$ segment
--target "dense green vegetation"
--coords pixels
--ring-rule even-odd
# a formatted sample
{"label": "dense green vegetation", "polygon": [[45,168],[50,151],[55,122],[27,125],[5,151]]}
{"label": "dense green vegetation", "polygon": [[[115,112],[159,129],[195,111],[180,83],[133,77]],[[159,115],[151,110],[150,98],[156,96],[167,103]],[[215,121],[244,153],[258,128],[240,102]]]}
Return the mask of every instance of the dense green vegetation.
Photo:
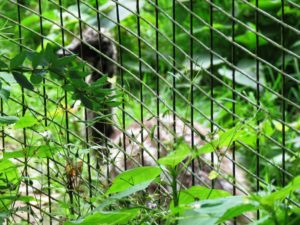
{"label": "dense green vegetation", "polygon": [[[237,20],[232,24],[232,1],[214,0],[214,9],[210,9],[209,1],[193,1],[193,8],[188,0],[177,0],[174,8],[171,0],[158,0],[157,20],[154,0],[139,0],[140,20],[136,14],[136,0],[119,0],[119,14],[120,26],[117,25],[117,12],[116,1],[102,0],[80,1],[80,23],[77,4],[72,0],[63,0],[61,13],[58,0],[43,1],[40,9],[37,1],[20,0],[20,7],[13,1],[0,1],[0,84],[2,139],[2,147],[0,163],[0,222],[26,224],[29,218],[41,218],[36,224],[50,224],[50,217],[59,218],[60,224],[220,224],[246,213],[252,217],[252,224],[299,224],[300,218],[299,204],[300,120],[300,69],[299,65],[300,45],[299,35],[300,25],[300,1],[286,2],[284,6],[284,21],[287,26],[282,26],[282,4],[281,0],[259,1],[260,12],[257,17],[254,1],[235,1],[234,15]],[[85,107],[96,111],[107,105],[115,108],[116,125],[122,126],[122,100],[124,96],[125,124],[128,128],[135,119],[141,119],[141,90],[144,104],[143,116],[145,121],[157,115],[157,89],[160,93],[160,114],[170,114],[173,107],[182,119],[189,122],[192,114],[195,122],[208,128],[212,125],[210,118],[214,120],[213,133],[202,147],[193,150],[179,138],[169,149],[176,149],[167,156],[158,160],[157,166],[143,166],[120,173],[109,186],[99,178],[102,171],[96,168],[94,158],[89,156],[93,149],[87,144],[83,133],[85,122],[82,115]],[[99,20],[101,25],[112,33],[122,60],[123,71],[119,72],[113,93],[105,88],[106,76],[90,86],[83,81],[93,68],[75,56],[59,57],[54,52],[64,44],[68,44],[84,28],[91,26],[97,29],[97,4],[99,4]],[[225,191],[197,185],[179,190],[176,181],[182,171],[194,160],[206,153],[213,152],[221,148],[234,148],[240,165],[246,170],[251,192],[248,196],[235,196]],[[161,183],[159,178],[163,174],[170,177],[168,184],[162,184],[170,193],[162,199],[158,192],[150,193],[151,185]],[[220,176],[217,169],[210,174],[211,181]],[[176,85],[176,102],[173,103],[173,93],[174,81]],[[76,100],[82,100],[79,108],[74,107]],[[256,220],[256,211],[259,210],[260,218]],[[121,73],[124,79],[124,87],[122,87]],[[53,204],[49,213],[49,200]],[[63,37],[60,25],[65,28]],[[256,81],[259,73],[260,86]],[[193,100],[194,112],[190,111]],[[50,192],[53,199],[47,199]],[[176,25],[173,30],[173,17]],[[255,34],[256,29],[259,33],[259,38]],[[19,216],[20,211],[26,214]],[[88,166],[89,160],[93,166]],[[236,45],[232,44],[233,37]]]}

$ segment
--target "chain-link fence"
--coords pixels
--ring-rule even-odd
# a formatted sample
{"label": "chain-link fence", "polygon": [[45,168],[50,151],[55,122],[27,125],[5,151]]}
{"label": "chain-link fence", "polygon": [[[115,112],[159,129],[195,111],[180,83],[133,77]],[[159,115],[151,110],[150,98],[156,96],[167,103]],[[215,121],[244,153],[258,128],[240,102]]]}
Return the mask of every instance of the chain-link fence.
{"label": "chain-link fence", "polygon": [[[157,0],[65,0],[41,0],[37,1],[17,0],[7,0],[0,3],[0,71],[1,123],[1,168],[7,172],[0,175],[4,188],[0,209],[6,212],[1,218],[8,224],[26,223],[35,224],[61,224],[66,220],[79,218],[90,213],[102,204],[102,197],[114,178],[122,171],[142,166],[154,166],[160,164],[158,160],[175,150],[197,152],[191,161],[179,157],[180,161],[188,163],[177,177],[178,184],[182,190],[197,185],[222,189],[234,195],[246,195],[252,192],[271,190],[276,186],[284,186],[298,174],[299,160],[299,147],[300,69],[299,65],[300,1],[259,1],[233,0],[229,1]],[[165,200],[172,192],[163,182],[154,187],[150,186],[147,191],[157,196],[157,209],[165,207]],[[151,224],[164,223],[164,214],[159,218],[148,218]],[[243,219],[250,223],[257,215],[245,215]],[[298,207],[297,201],[289,199],[293,206]],[[140,196],[130,201],[142,201]]]}

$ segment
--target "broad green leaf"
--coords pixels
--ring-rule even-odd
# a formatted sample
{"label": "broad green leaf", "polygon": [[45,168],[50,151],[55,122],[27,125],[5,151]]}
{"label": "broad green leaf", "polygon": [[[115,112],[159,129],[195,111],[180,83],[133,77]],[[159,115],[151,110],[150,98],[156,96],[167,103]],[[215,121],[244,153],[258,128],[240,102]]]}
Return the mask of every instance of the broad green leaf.
{"label": "broad green leaf", "polygon": [[17,168],[17,166],[10,161],[6,159],[1,159],[0,162],[0,187],[2,187],[0,193],[2,194],[0,195],[3,199],[4,197],[7,198],[0,201],[0,212],[5,211],[14,200],[8,198],[16,196],[17,192],[17,188],[16,186],[19,181],[19,176]]}
{"label": "broad green leaf", "polygon": [[0,67],[1,69],[9,67],[5,64],[7,63],[4,63],[1,59],[0,62]]}
{"label": "broad green leaf", "polygon": [[28,52],[27,58],[31,61],[32,65],[32,68],[35,69],[39,66],[47,66],[48,64],[45,58],[44,57],[44,52],[30,52],[29,54]]}
{"label": "broad green leaf", "polygon": [[159,159],[158,161],[161,165],[174,167],[184,160],[187,156],[191,153],[190,146],[185,143],[186,142],[181,142],[178,146],[177,144],[176,150],[170,153],[165,157]]}
{"label": "broad green leaf", "polygon": [[227,210],[225,214],[218,220],[218,223],[222,223],[232,219],[241,215],[247,212],[253,211],[258,208],[258,205],[251,202],[251,203],[244,202],[242,205],[237,205]]}
{"label": "broad green leaf", "polygon": [[210,153],[216,150],[217,148],[217,146],[215,142],[213,140],[211,143],[207,143],[201,147],[196,151],[193,154],[193,158],[194,158],[201,155],[208,153]]}
{"label": "broad green leaf", "polygon": [[18,118],[20,119],[16,122],[15,127],[16,128],[24,128],[31,127],[39,123],[38,120],[31,115],[25,115],[24,117]]}
{"label": "broad green leaf", "polygon": [[[258,3],[259,8],[264,10],[268,10],[277,9],[281,7],[281,0],[259,0]],[[251,2],[254,6],[255,4],[255,0],[252,0]]]}
{"label": "broad green leaf", "polygon": [[243,129],[238,132],[238,140],[245,144],[249,145],[247,146],[255,147],[256,145],[257,136],[257,132],[252,129]]}
{"label": "broad green leaf", "polygon": [[[275,129],[281,132],[283,128],[283,124],[275,120],[272,120],[273,126],[274,124]],[[287,126],[285,126],[285,131],[288,131],[289,129],[289,127]]]}
{"label": "broad green leaf", "polygon": [[40,146],[33,146],[27,147],[23,149],[14,151],[5,151],[4,154],[3,153],[5,159],[12,158],[23,158],[27,157],[34,158],[46,158],[52,156],[57,149],[47,145],[42,145]]}
{"label": "broad green leaf", "polygon": [[214,218],[214,217],[208,214],[198,215],[200,214],[195,213],[191,210],[187,210],[184,215],[185,216],[180,217],[179,220],[178,225],[189,225],[193,224],[198,225],[202,224],[209,225],[216,225],[218,220],[218,218]]}
{"label": "broad green leaf", "polygon": [[[91,109],[95,109],[92,101],[85,95],[81,93],[77,93],[77,96],[76,95],[72,95],[75,97],[74,99],[80,99],[83,105],[87,108]],[[78,96],[78,98],[77,97]]]}
{"label": "broad green leaf", "polygon": [[97,207],[96,209],[98,210],[102,210],[104,208],[121,199],[131,195],[138,191],[145,190],[153,181],[154,180],[150,180],[143,182],[136,185],[130,187],[125,190],[126,191],[119,192],[115,194],[110,195],[107,199],[98,206]]}
{"label": "broad green leaf", "polygon": [[33,86],[23,74],[19,72],[14,71],[13,73],[12,71],[13,76],[17,82],[18,82],[20,86],[29,90],[33,90],[34,88]]}
{"label": "broad green leaf", "polygon": [[[211,64],[210,55],[208,54],[200,54],[193,57],[196,62],[193,66],[193,70],[198,71],[205,69],[206,69],[210,68]],[[217,58],[213,60],[213,65],[218,65],[223,63],[223,61],[221,59]],[[187,70],[190,70],[190,60],[189,62],[188,60],[184,62],[184,65]]]}
{"label": "broad green leaf", "polygon": [[[34,30],[38,30],[40,25],[39,23],[40,21],[40,17],[37,15],[33,13],[32,13],[30,14],[29,14],[25,17],[22,18],[21,24],[25,27],[29,27]],[[43,28],[46,30],[50,29],[53,25],[48,19],[52,19],[52,21],[56,21],[54,20],[58,19],[58,15],[55,10],[44,10],[43,13],[43,17],[46,18],[48,18],[43,21]],[[46,6],[45,6],[45,9],[49,8]]]}
{"label": "broad green leaf", "polygon": [[[229,195],[231,194],[223,190],[213,189],[200,186],[194,186],[190,188],[185,190],[180,191],[179,198],[179,208],[183,208],[187,205],[193,202],[202,200],[219,198],[231,196]],[[172,201],[170,205],[172,210],[174,210],[173,206],[173,202]],[[176,208],[175,211],[177,211]]]}
{"label": "broad green leaf", "polygon": [[59,58],[56,60],[54,65],[56,66],[54,67],[64,67],[71,63],[72,62],[76,59],[76,55],[72,55],[70,56],[66,56]]}
{"label": "broad green leaf", "polygon": [[[257,85],[255,81],[256,79],[256,64],[255,60],[243,59],[237,63],[237,67],[238,67],[240,71],[235,71],[235,81],[236,83],[250,88],[255,89],[257,88]],[[218,73],[228,79],[232,80],[233,74],[232,69],[229,68],[225,66],[221,67],[223,68],[218,69]],[[263,71],[261,71],[260,74],[260,80],[261,84],[265,84],[265,77]],[[260,90],[263,91],[263,87],[260,87]],[[262,66],[260,66],[261,70]]]}
{"label": "broad green leaf", "polygon": [[3,200],[10,200],[14,201],[19,200],[17,201],[27,202],[34,201],[35,199],[34,197],[30,196],[26,196],[14,195],[16,196],[10,195],[0,195],[0,201]]}
{"label": "broad green leaf", "polygon": [[21,53],[17,55],[13,58],[11,59],[10,64],[10,69],[16,69],[20,67],[21,67],[24,62],[26,58],[27,53],[25,52],[21,52]]}
{"label": "broad green leaf", "polygon": [[40,71],[40,70],[38,71],[33,71],[32,75],[31,73],[30,81],[34,84],[36,85],[41,83],[43,80],[43,78],[46,72],[45,70]]}
{"label": "broad green leaf", "polygon": [[219,133],[219,138],[217,138],[217,139],[205,144],[196,151],[193,154],[193,158],[203,154],[210,153],[220,148],[228,147],[235,141],[243,134],[242,126],[241,125],[237,125],[237,126],[227,130],[227,131]]}
{"label": "broad green leaf", "polygon": [[7,101],[8,100],[10,95],[10,91],[4,88],[3,87],[0,91],[0,98],[1,98],[5,101]]}
{"label": "broad green leaf", "polygon": [[[200,224],[213,225],[222,223],[246,212],[249,211],[255,210],[256,208],[255,204],[245,197],[243,196],[232,196],[226,197],[221,198],[211,199],[201,201],[197,201],[191,204],[189,209],[185,210],[184,214],[180,218],[179,223],[180,225],[184,224],[191,224],[193,220],[198,222],[195,224]],[[236,209],[238,210],[231,210]]]}
{"label": "broad green leaf", "polygon": [[139,210],[137,209],[123,209],[125,210],[113,211],[106,211],[97,212],[92,215],[87,216],[86,218],[75,221],[65,222],[64,225],[110,225],[127,224],[131,224],[129,221],[133,219],[139,214]]}
{"label": "broad green leaf", "polygon": [[232,143],[233,142],[237,140],[242,133],[240,128],[242,127],[240,126],[236,126],[236,127],[229,129],[226,131],[221,133],[219,138],[218,139],[218,144],[219,148],[226,147],[230,146]]}
{"label": "broad green leaf", "polygon": [[10,85],[16,83],[16,81],[13,76],[12,74],[4,72],[0,72],[0,78]]}
{"label": "broad green leaf", "polygon": [[55,61],[58,57],[55,53],[54,55],[54,50],[52,46],[49,44],[48,43],[44,52],[44,56],[46,61],[49,63],[51,63],[55,62]]}
{"label": "broad green leaf", "polygon": [[16,123],[19,119],[18,117],[14,116],[0,116],[0,125],[8,125]]}
{"label": "broad green leaf", "polygon": [[283,188],[268,195],[264,196],[253,197],[255,198],[253,199],[257,198],[261,204],[266,205],[272,206],[277,201],[281,201],[287,197],[293,192],[300,189],[300,176],[297,176],[286,186]]}
{"label": "broad green leaf", "polygon": [[[244,45],[250,49],[253,49],[253,51],[256,47],[256,34],[253,32],[249,30],[248,30],[243,34],[239,35],[235,37],[235,41],[239,43]],[[261,37],[259,37],[259,44],[260,46],[265,45],[268,43],[266,40]],[[254,24],[249,23],[248,25],[254,30],[256,28]]]}
{"label": "broad green leaf", "polygon": [[274,129],[272,126],[271,122],[269,121],[271,120],[265,120],[262,124],[262,132],[268,136],[272,136],[275,130]]}
{"label": "broad green leaf", "polygon": [[160,175],[161,171],[162,170],[158,167],[147,166],[143,167],[140,167],[129,170],[126,171],[118,175],[114,180],[110,188],[108,189],[107,194],[110,194],[124,191],[127,189],[139,184],[143,183],[147,181],[154,181],[154,179]]}
{"label": "broad green leaf", "polygon": [[266,216],[265,216],[261,218],[260,219],[253,222],[248,225],[275,225],[274,221],[271,219],[269,215],[268,215]]}

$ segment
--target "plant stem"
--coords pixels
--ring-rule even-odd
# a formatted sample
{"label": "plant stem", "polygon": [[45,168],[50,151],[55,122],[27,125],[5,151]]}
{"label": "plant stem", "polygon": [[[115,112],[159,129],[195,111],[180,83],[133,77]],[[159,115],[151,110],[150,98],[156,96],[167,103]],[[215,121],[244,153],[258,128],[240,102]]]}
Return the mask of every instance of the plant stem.
{"label": "plant stem", "polygon": [[[172,183],[172,189],[173,203],[175,209],[179,204],[178,194],[177,185],[177,178],[176,167],[175,167],[171,169]],[[175,219],[175,223],[174,224],[176,225],[177,223],[177,219]],[[178,213],[176,213],[175,218],[178,216]]]}

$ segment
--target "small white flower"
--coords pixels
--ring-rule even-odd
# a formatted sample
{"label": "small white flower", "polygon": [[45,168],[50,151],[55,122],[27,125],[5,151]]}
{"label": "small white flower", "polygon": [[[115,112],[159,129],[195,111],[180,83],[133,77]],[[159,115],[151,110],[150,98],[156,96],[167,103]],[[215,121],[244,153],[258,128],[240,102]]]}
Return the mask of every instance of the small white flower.
{"label": "small white flower", "polygon": [[43,132],[38,133],[47,141],[49,141],[51,139],[52,135],[51,131],[47,130]]}
{"label": "small white flower", "polygon": [[151,209],[157,208],[157,204],[152,202],[147,202],[147,207]]}
{"label": "small white flower", "polygon": [[202,206],[201,205],[200,203],[196,203],[192,205],[192,208],[197,209],[198,209]]}

